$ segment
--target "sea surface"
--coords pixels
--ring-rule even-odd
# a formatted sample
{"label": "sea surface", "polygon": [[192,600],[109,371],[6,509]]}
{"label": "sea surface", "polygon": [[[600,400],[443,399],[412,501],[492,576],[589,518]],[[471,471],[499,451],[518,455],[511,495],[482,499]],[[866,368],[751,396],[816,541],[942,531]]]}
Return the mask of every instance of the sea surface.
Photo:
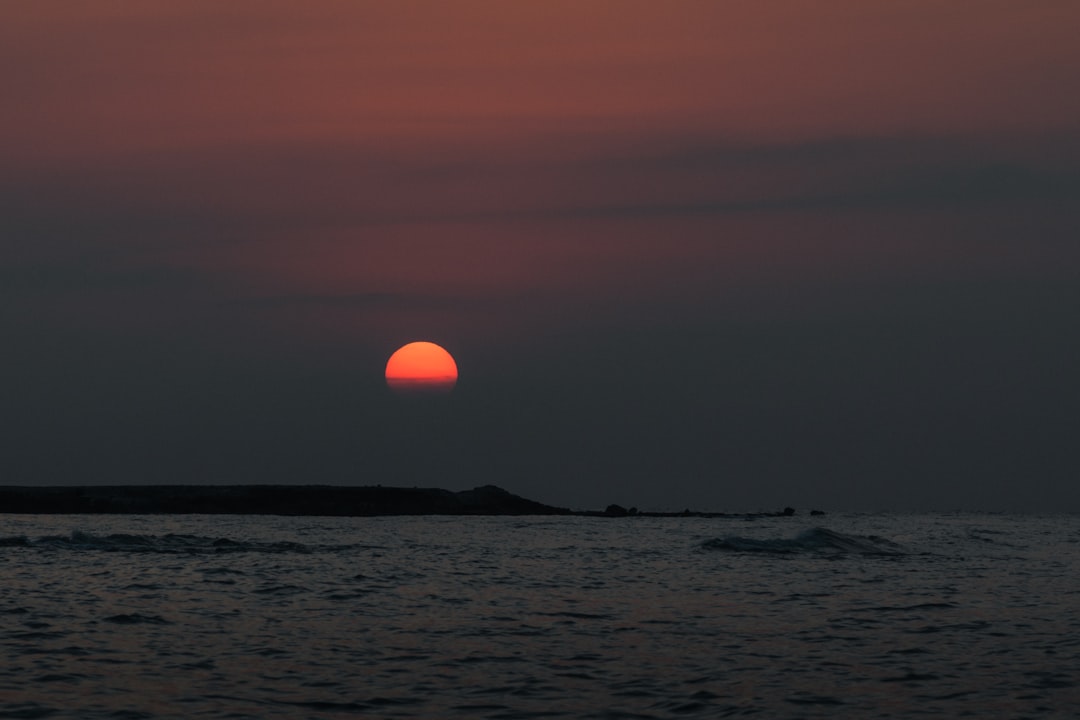
{"label": "sea surface", "polygon": [[720,518],[449,517],[89,516],[0,515],[0,718],[720,718],[1080,717],[1080,516],[859,514],[748,519]]}

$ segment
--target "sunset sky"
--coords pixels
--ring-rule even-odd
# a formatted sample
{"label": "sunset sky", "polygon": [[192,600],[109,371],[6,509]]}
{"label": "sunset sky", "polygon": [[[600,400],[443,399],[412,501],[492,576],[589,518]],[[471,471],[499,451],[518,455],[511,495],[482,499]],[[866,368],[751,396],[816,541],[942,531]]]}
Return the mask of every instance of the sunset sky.
{"label": "sunset sky", "polygon": [[[287,483],[419,485],[463,489],[489,483],[554,505],[596,509],[613,502],[645,509],[897,509],[1080,510],[1080,4],[1074,0],[570,1],[37,0],[5,6],[0,36],[0,484]],[[434,341],[453,353],[461,375],[450,396],[402,398],[387,390],[382,373],[392,351],[412,340]]]}

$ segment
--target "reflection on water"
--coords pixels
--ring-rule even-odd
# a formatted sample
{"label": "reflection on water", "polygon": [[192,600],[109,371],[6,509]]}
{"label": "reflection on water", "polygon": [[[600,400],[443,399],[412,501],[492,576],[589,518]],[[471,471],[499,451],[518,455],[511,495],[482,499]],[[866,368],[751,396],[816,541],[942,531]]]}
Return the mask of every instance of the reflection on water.
{"label": "reflection on water", "polygon": [[0,717],[424,717],[716,717],[754,713],[769,717],[880,717],[915,714],[1066,717],[1080,702],[1079,587],[1072,572],[1080,558],[1080,524],[1075,519],[990,516],[841,516],[747,520],[716,518],[296,518],[207,516],[0,516],[0,646]]}

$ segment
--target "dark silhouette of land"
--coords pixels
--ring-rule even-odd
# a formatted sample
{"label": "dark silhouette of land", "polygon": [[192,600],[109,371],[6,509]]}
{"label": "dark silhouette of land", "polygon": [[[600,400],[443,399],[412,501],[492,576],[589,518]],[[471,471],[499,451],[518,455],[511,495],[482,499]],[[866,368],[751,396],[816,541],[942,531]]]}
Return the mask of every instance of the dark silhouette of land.
{"label": "dark silhouette of land", "polygon": [[794,511],[789,508],[777,513],[734,514],[692,511],[674,512],[642,512],[611,504],[605,511],[577,511],[548,505],[521,497],[493,485],[457,492],[435,488],[412,488],[373,486],[279,485],[230,485],[224,486],[155,485],[151,486],[65,486],[43,487],[12,486],[0,487],[0,513],[51,514],[220,514],[330,516],[439,515],[578,515],[604,517],[740,517],[792,515]]}

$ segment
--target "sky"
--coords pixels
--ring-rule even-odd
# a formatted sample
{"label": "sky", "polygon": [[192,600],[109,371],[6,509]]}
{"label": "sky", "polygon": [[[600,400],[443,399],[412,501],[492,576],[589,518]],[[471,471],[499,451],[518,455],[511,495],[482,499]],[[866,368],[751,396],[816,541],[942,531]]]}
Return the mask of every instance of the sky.
{"label": "sky", "polygon": [[[825,0],[821,2],[574,0],[367,1],[363,0],[37,0],[4,8],[0,44],[0,484],[263,483],[395,485],[465,489],[488,483],[560,507],[752,511],[764,509],[1080,511],[1080,5],[1073,0]],[[414,339],[439,343],[454,355],[461,375],[449,396],[404,397],[387,390],[382,373],[393,350]]]}

